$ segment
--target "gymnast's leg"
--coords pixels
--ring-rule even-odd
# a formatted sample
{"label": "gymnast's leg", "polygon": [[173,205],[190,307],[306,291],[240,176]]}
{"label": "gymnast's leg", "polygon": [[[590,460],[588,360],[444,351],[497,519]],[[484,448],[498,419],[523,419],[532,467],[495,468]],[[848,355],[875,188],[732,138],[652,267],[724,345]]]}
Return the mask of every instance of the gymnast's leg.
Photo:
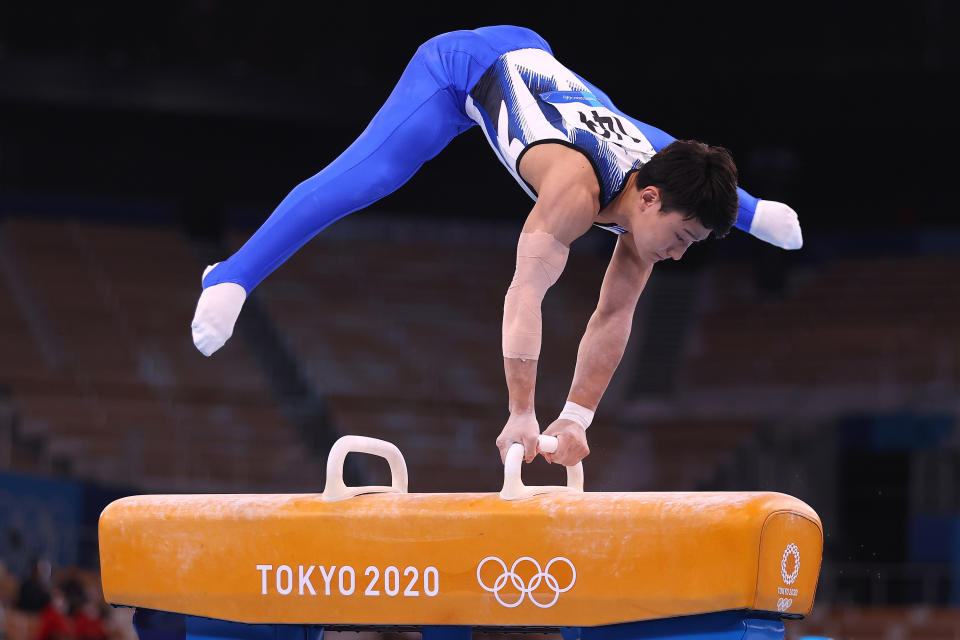
{"label": "gymnast's leg", "polygon": [[204,287],[226,282],[237,283],[248,293],[304,244],[331,223],[392,193],[408,180],[422,164],[439,153],[457,135],[475,124],[462,113],[448,87],[438,80],[430,67],[434,62],[421,48],[408,65],[390,96],[362,134],[337,158],[321,171],[294,188],[259,229],[238,252],[204,276]]}
{"label": "gymnast's leg", "polygon": [[323,170],[294,188],[250,239],[231,258],[205,270],[202,292],[191,327],[195,346],[208,356],[221,347],[230,336],[246,295],[304,244],[331,223],[392,193],[408,180],[422,164],[439,153],[457,135],[474,125],[457,103],[454,89],[447,83],[435,40],[433,46],[421,45],[386,102],[357,140]]}
{"label": "gymnast's leg", "polygon": [[[769,243],[788,249],[796,249],[802,245],[802,237],[796,213],[788,206],[782,203],[757,198],[738,187],[739,203],[738,217],[735,226]],[[673,136],[657,128],[633,118],[616,108],[605,93],[578,75],[581,82],[611,110],[630,121],[644,134],[657,152],[676,140]]]}

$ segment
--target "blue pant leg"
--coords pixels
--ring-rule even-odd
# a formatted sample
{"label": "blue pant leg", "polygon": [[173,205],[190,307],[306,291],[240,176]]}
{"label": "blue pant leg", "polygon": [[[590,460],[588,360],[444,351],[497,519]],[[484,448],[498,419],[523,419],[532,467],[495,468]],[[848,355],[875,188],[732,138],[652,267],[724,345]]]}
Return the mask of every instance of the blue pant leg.
{"label": "blue pant leg", "polygon": [[[596,87],[581,77],[577,76],[591,92],[595,95],[612,111],[632,122],[644,135],[651,143],[654,149],[659,151],[677,139],[657,128],[637,120],[617,109],[607,95]],[[737,220],[735,226],[745,231],[749,231],[759,199],[755,197],[738,187],[739,204]]]}
{"label": "blue pant leg", "polygon": [[408,65],[386,102],[357,140],[323,170],[294,188],[259,229],[235,254],[212,270],[204,280],[204,287],[224,282],[235,282],[249,292],[304,244],[331,223],[392,193],[409,179],[423,163],[436,155],[457,135],[476,124],[466,116],[446,83],[443,70],[437,68],[437,60],[422,46]]}

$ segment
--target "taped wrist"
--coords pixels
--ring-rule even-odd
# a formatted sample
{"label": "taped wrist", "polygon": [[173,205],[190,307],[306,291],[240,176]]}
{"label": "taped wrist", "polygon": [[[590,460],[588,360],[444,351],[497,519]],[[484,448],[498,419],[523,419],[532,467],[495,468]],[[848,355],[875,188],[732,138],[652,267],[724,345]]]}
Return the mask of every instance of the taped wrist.
{"label": "taped wrist", "polygon": [[542,329],[541,304],[547,290],[556,282],[563,270],[569,253],[569,248],[546,231],[522,232],[518,244],[515,274],[505,297],[504,306],[502,342],[503,356],[507,358],[538,359],[540,351]]}
{"label": "taped wrist", "polygon": [[595,412],[574,402],[567,401],[563,409],[560,414],[558,419],[563,419],[570,420],[580,425],[586,430],[592,422]]}

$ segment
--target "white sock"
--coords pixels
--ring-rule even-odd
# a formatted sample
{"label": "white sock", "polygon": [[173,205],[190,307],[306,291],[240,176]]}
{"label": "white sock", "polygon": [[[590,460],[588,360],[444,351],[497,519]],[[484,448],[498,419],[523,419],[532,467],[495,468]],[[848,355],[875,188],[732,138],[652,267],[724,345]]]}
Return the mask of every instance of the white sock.
{"label": "white sock", "polygon": [[796,212],[788,205],[773,201],[759,200],[751,225],[749,233],[766,242],[785,249],[798,249],[802,247],[803,242],[801,229]]}
{"label": "white sock", "polygon": [[[224,282],[204,289],[199,299],[191,327],[193,340],[197,349],[207,357],[222,347],[232,335],[236,321],[246,297],[246,291],[239,284]],[[204,277],[216,264],[207,267],[203,274]]]}

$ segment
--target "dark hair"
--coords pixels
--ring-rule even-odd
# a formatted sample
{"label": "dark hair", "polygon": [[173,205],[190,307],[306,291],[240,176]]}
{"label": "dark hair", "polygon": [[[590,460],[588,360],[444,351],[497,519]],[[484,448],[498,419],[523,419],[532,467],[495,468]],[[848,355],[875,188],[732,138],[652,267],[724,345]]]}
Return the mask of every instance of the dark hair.
{"label": "dark hair", "polygon": [[663,148],[637,170],[636,187],[641,190],[648,186],[656,186],[660,191],[662,212],[681,212],[689,219],[695,218],[717,237],[724,237],[736,221],[738,208],[737,179],[737,169],[729,152],[723,147],[712,146],[693,140],[678,140]]}

